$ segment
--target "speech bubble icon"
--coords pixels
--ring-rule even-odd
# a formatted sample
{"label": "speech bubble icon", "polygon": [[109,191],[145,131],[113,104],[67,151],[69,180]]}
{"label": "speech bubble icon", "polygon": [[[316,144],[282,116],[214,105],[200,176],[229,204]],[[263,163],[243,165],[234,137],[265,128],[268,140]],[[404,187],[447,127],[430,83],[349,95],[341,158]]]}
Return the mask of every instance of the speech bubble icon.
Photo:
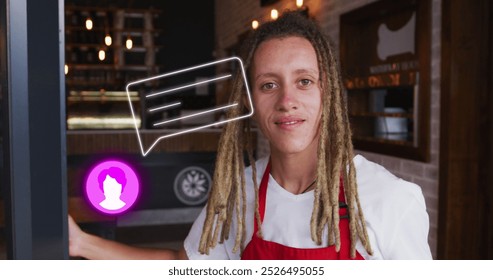
{"label": "speech bubble icon", "polygon": [[[141,152],[144,157],[156,146],[158,142],[164,139],[210,127],[220,125],[252,116],[254,112],[251,96],[242,60],[236,56],[195,66],[131,82],[126,86],[126,90],[138,140]],[[228,98],[223,101],[216,100],[209,92],[214,92],[214,88],[229,88],[227,84],[233,80],[232,69],[240,69],[241,77],[243,79],[246,91],[246,99],[248,103],[248,111],[240,115],[227,119],[227,112],[240,105],[236,103],[229,103]],[[138,91],[143,92],[140,104],[143,116],[151,125],[152,131],[159,132],[159,136],[145,146],[143,134],[148,131],[146,127],[140,128],[140,123],[135,112],[139,111],[135,103],[130,101],[131,91]],[[197,99],[208,104],[199,104],[200,109],[190,110],[189,107],[197,107]],[[215,75],[217,68],[231,69]]]}

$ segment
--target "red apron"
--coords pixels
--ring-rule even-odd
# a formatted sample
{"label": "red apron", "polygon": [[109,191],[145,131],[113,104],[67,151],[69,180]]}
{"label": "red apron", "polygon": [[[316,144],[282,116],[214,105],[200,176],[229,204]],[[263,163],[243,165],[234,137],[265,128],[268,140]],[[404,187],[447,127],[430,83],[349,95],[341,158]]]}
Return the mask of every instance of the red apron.
{"label": "red apron", "polygon": [[[254,217],[254,232],[251,240],[247,245],[242,254],[241,259],[246,260],[260,260],[262,259],[269,260],[345,260],[350,259],[350,243],[349,222],[348,218],[341,218],[339,223],[341,248],[337,253],[334,245],[322,248],[311,248],[305,249],[289,247],[275,242],[263,240],[257,236],[258,225]],[[259,190],[259,211],[261,224],[263,221],[265,210],[265,206],[267,189],[270,171],[270,162],[264,173]],[[347,208],[340,208],[339,213],[341,217],[348,216]],[[339,201],[345,203],[343,188],[341,183]],[[356,259],[361,260],[365,259],[356,251]]]}

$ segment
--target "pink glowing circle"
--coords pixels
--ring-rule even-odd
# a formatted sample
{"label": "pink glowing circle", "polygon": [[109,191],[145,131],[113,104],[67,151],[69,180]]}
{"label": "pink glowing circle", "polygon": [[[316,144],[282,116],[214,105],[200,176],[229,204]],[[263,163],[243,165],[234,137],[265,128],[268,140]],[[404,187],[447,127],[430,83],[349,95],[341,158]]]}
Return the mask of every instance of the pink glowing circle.
{"label": "pink glowing circle", "polygon": [[[95,209],[103,213],[113,215],[125,212],[133,206],[138,197],[140,188],[139,180],[135,172],[132,167],[125,163],[117,160],[106,160],[94,166],[89,173],[85,181],[85,190],[88,201]],[[119,181],[122,186],[122,190],[118,200],[120,204],[111,204],[106,203],[111,200],[109,194],[105,195],[102,184],[101,179],[97,180],[101,173],[103,179],[108,178],[109,181],[113,180],[114,184],[118,184]],[[108,174],[108,170],[115,170],[122,170],[124,174],[124,180],[120,179],[121,176],[112,175],[111,171]],[[112,207],[108,207],[108,205],[112,205]]]}

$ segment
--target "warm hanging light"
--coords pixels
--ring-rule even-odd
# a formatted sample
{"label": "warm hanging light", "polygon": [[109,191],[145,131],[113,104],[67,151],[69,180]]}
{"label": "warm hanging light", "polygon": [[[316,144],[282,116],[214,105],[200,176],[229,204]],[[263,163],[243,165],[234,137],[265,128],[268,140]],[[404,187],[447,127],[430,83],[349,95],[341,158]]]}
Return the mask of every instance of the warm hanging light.
{"label": "warm hanging light", "polygon": [[271,12],[271,17],[274,21],[275,20],[278,18],[278,11],[276,9],[272,9]]}
{"label": "warm hanging light", "polygon": [[131,48],[132,50],[133,44],[133,43],[130,37],[131,36],[128,36],[126,42],[126,48],[130,50]]}
{"label": "warm hanging light", "polygon": [[303,5],[303,0],[296,0],[296,4],[297,8],[301,8]]}
{"label": "warm hanging light", "polygon": [[101,49],[98,54],[98,56],[99,60],[103,61],[105,58],[105,51],[102,49]]}
{"label": "warm hanging light", "polygon": [[253,29],[257,29],[259,25],[259,22],[257,20],[253,20],[252,23],[252,27]]}
{"label": "warm hanging light", "polygon": [[69,68],[67,64],[65,64],[64,67],[64,71],[65,75],[67,75],[69,70]]}
{"label": "warm hanging light", "polygon": [[108,18],[108,14],[105,14],[105,32],[106,34],[104,40],[106,46],[111,46],[112,42],[112,38],[110,34],[110,27]]}
{"label": "warm hanging light", "polygon": [[86,29],[88,30],[92,30],[93,26],[93,22],[91,18],[89,16],[86,20],[85,25],[86,25]]}
{"label": "warm hanging light", "polygon": [[111,46],[112,42],[112,38],[109,33],[107,33],[104,39],[105,43],[107,46]]}

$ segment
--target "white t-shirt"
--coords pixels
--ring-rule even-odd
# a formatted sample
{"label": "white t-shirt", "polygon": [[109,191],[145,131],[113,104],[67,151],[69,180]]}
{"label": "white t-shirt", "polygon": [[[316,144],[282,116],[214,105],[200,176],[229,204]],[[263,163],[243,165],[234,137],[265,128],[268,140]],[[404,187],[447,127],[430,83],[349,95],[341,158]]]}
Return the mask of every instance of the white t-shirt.
{"label": "white t-shirt", "polygon": [[[380,165],[369,161],[359,155],[353,159],[357,173],[358,193],[366,224],[373,255],[369,256],[359,240],[356,245],[357,251],[366,259],[432,259],[428,241],[429,220],[422,191],[419,186],[396,177]],[[323,243],[319,247],[311,240],[310,221],[313,205],[313,191],[296,195],[285,190],[270,175],[268,184],[265,215],[262,225],[263,239],[296,248],[315,248],[327,246],[327,227],[325,230]],[[185,250],[189,259],[241,259],[240,252],[232,253],[236,233],[236,222],[233,218],[229,239],[210,250],[209,255],[203,255],[198,252],[198,248],[206,213],[204,208],[192,227],[184,243]],[[253,218],[255,197],[253,185],[251,168],[247,167],[245,172],[247,200],[246,225],[246,245],[251,239],[253,231]],[[257,161],[257,178],[259,185],[269,158],[264,158]]]}

